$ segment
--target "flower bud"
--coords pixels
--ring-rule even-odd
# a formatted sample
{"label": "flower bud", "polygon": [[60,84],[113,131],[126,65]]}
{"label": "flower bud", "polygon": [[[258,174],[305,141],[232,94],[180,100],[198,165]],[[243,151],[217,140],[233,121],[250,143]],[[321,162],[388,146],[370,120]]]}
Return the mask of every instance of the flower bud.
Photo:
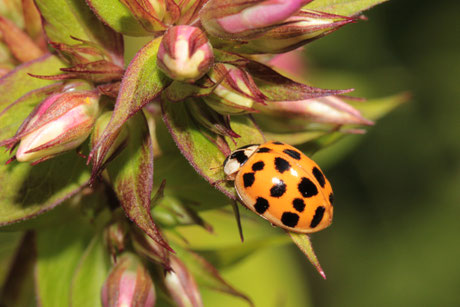
{"label": "flower bud", "polygon": [[313,40],[317,39],[330,33],[355,20],[353,18],[325,13],[319,12],[302,10],[294,16],[289,18],[280,24],[273,27],[256,38],[248,41],[241,45],[236,47],[236,51],[240,53],[283,53],[297,48]]}
{"label": "flower bud", "polygon": [[269,26],[279,23],[286,19],[300,10],[302,6],[312,1],[310,0],[210,0],[203,8],[200,13],[200,19],[203,26],[208,33],[219,38],[226,39],[247,39],[256,36],[262,32],[266,31]]}
{"label": "flower bud", "polygon": [[101,295],[102,306],[107,307],[137,306],[142,307],[149,307],[154,306],[156,298],[154,285],[148,271],[138,257],[133,254],[125,253],[119,258],[117,263],[110,272],[102,288]]}
{"label": "flower bud", "polygon": [[[90,145],[93,149],[99,141],[103,133],[111,118],[113,111],[108,111],[99,116],[95,124],[93,132],[91,136]],[[128,136],[128,131],[124,125],[119,131],[117,136],[115,137],[115,141],[113,142],[108,150],[106,155],[105,155],[103,163],[112,160],[116,154],[120,152],[127,140]],[[94,155],[93,161],[99,161],[98,157],[101,151],[102,151],[102,147],[99,147],[98,151]]]}
{"label": "flower bud", "polygon": [[189,306],[198,307],[203,305],[200,293],[197,285],[195,280],[184,264],[175,256],[171,256],[171,263],[172,271],[167,272],[165,276],[165,283],[166,287],[171,295],[177,306],[182,307]]}
{"label": "flower bud", "polygon": [[372,125],[374,123],[366,119],[360,114],[360,112],[348,104],[340,98],[336,96],[327,96],[325,97],[295,101],[288,101],[270,102],[261,109],[262,112],[278,116],[308,119],[313,122],[342,125],[347,124]]}
{"label": "flower bud", "polygon": [[256,102],[264,104],[265,97],[257,87],[251,76],[245,71],[235,66],[228,64],[217,64],[209,75],[210,79],[214,82],[218,84],[214,90],[210,95],[203,97],[203,100],[214,110],[222,114],[240,114],[254,112],[253,105]]}
{"label": "flower bud", "polygon": [[118,220],[114,221],[110,224],[104,229],[104,239],[105,243],[113,258],[116,259],[116,256],[124,250],[126,245],[126,238],[128,230],[128,227],[125,221],[125,218],[119,214],[120,218]]}
{"label": "flower bud", "polygon": [[158,66],[166,75],[175,80],[184,81],[194,81],[202,77],[211,67],[214,59],[212,47],[203,31],[196,27],[183,25],[184,26],[175,26],[169,29],[164,35],[158,50],[157,61]]}
{"label": "flower bud", "polygon": [[29,161],[37,163],[43,161],[63,152],[76,148],[85,141],[91,131],[98,114],[99,108],[99,95],[92,91],[69,91],[51,95],[41,103],[40,103],[23,123],[14,137],[8,140],[1,142],[0,145],[6,146],[12,148],[19,142],[19,147],[16,153],[16,159],[21,162]]}

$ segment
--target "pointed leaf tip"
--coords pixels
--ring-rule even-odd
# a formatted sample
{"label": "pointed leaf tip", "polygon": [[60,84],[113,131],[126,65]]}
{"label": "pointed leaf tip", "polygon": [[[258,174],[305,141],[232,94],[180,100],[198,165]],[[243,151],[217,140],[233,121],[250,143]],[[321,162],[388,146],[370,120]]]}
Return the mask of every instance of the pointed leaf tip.
{"label": "pointed leaf tip", "polygon": [[311,242],[310,237],[308,234],[304,234],[289,232],[287,231],[288,234],[301,251],[306,255],[310,262],[316,269],[321,276],[325,279],[326,279],[326,275],[320,264],[318,259],[315,253]]}

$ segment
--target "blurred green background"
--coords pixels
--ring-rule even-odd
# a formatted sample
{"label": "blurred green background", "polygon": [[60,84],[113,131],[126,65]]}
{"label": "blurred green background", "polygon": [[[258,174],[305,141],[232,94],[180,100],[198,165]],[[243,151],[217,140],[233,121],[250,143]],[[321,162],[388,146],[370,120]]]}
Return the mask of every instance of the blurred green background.
{"label": "blurred green background", "polygon": [[[411,91],[412,99],[381,120],[363,136],[354,136],[315,156],[333,185],[335,194],[335,219],[332,227],[313,236],[314,246],[328,277],[326,281],[322,280],[305,258],[294,246],[267,249],[224,273],[233,284],[253,297],[258,306],[460,306],[460,225],[458,221],[460,214],[460,87],[458,83],[460,72],[460,49],[458,19],[460,1],[440,1],[392,0],[365,13],[369,20],[348,26],[308,46],[306,50],[313,85],[330,88],[356,88],[355,95],[371,98],[381,97],[404,91]],[[243,301],[215,295],[204,290],[205,303],[211,306],[246,306]],[[252,235],[250,226],[246,233]]]}
{"label": "blurred green background", "polygon": [[[313,68],[312,78],[318,75],[322,85],[328,83],[328,76],[342,87],[355,87],[357,96],[377,97],[408,89],[412,94],[412,99],[378,122],[364,137],[358,136],[360,143],[337,164],[327,158],[336,153],[332,147],[328,153],[320,153],[317,158],[329,164],[327,174],[333,184],[336,197],[334,225],[328,230],[315,236],[315,247],[328,274],[328,281],[321,281],[306,264],[314,306],[460,306],[460,225],[458,221],[460,214],[460,90],[458,84],[460,72],[460,48],[458,19],[460,10],[460,1],[435,1],[393,0],[366,12],[368,21],[346,27],[332,35],[311,45],[307,50]],[[339,80],[333,75],[345,72],[350,74],[349,80]]]}

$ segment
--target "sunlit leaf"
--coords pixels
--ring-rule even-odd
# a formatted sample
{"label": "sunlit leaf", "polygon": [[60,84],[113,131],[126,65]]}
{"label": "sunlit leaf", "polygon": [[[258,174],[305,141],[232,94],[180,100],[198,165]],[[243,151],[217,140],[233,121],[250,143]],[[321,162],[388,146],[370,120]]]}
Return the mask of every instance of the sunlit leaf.
{"label": "sunlit leaf", "polygon": [[[51,80],[45,80],[34,78],[28,75],[29,73],[38,75],[43,74],[58,74],[61,67],[65,66],[57,57],[50,54],[48,54],[36,60],[25,63],[19,66],[0,79],[0,95],[2,98],[0,101],[0,112],[6,107],[30,91],[55,83],[57,81]],[[0,127],[4,126],[0,119]],[[28,115],[25,113],[24,118]]]}
{"label": "sunlit leaf", "polygon": [[106,24],[116,31],[125,35],[134,36],[145,36],[152,35],[152,33],[148,32],[138,21],[133,15],[129,9],[118,0],[86,0],[86,1],[96,15]]}
{"label": "sunlit leaf", "polygon": [[316,0],[311,2],[304,7],[306,9],[310,9],[330,13],[347,16],[352,16],[357,14],[374,6],[387,1],[388,0]]}
{"label": "sunlit leaf", "polygon": [[109,165],[108,170],[114,189],[127,216],[140,228],[159,244],[165,248],[171,250],[169,246],[163,238],[152,218],[150,211],[150,205],[153,182],[153,150],[148,128],[144,115],[140,112],[127,123],[128,128],[129,140],[126,146],[119,156],[114,159]]}
{"label": "sunlit leaf", "polygon": [[268,247],[274,248],[287,243],[291,242],[287,236],[281,235],[283,236],[277,236],[265,237],[260,239],[245,241],[244,244],[239,244],[232,246],[222,248],[208,249],[194,249],[195,252],[202,256],[220,270],[234,265],[252,255],[256,252]]}
{"label": "sunlit leaf", "polygon": [[37,233],[37,238],[36,242],[37,246],[36,285],[36,290],[38,303],[42,306],[53,307],[69,306],[70,292],[72,283],[72,279],[92,236],[92,231],[88,224],[78,220],[78,216],[76,216],[73,222],[64,224],[58,227],[41,231]]}
{"label": "sunlit leaf", "polygon": [[88,6],[85,1],[53,0],[36,0],[35,2],[43,18],[44,28],[48,38],[51,42],[62,43],[69,45],[74,45],[78,42],[74,38],[94,43],[104,49],[110,56],[113,62],[122,66],[123,60],[123,43],[122,36],[103,24],[93,13]]}
{"label": "sunlit leaf", "polygon": [[73,276],[70,292],[70,305],[73,307],[100,306],[101,302],[100,295],[102,286],[107,276],[110,269],[110,260],[107,252],[102,240],[102,236],[99,234],[93,238],[83,254]]}

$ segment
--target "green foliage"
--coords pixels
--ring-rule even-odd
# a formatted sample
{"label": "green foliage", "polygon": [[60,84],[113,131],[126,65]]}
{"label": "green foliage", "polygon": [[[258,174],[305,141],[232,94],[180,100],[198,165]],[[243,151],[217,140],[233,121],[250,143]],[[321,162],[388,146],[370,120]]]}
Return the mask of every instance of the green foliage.
{"label": "green foliage", "polygon": [[[0,84],[0,93],[2,98],[0,102],[0,107],[2,111],[9,105],[21,97],[29,92],[56,82],[51,80],[45,80],[31,77],[27,74],[43,75],[41,74],[55,74],[59,73],[59,68],[63,67],[64,65],[58,57],[51,55],[47,55],[34,61],[28,62],[20,66],[1,79]],[[5,118],[2,118],[2,124],[0,133],[2,133],[2,137],[8,137],[8,135],[4,135],[4,122]],[[23,114],[18,114],[15,116],[20,116],[23,120],[27,115],[27,113]],[[3,113],[1,116],[4,117]]]}
{"label": "green foliage", "polygon": [[87,0],[88,5],[90,5],[92,9],[96,14],[104,23],[108,25],[117,32],[125,35],[134,36],[148,36],[152,33],[147,32],[144,28],[136,19],[126,6],[122,4],[120,0]]}
{"label": "green foliage", "polygon": [[94,236],[82,255],[72,278],[70,293],[70,305],[76,307],[95,306],[100,306],[100,290],[108,274],[110,267],[110,261],[100,233],[99,235]]}
{"label": "green foliage", "polygon": [[99,21],[84,1],[72,0],[37,0],[36,3],[44,20],[44,29],[51,42],[62,43],[69,45],[74,45],[79,42],[74,39],[91,42],[104,49],[110,54],[115,55],[123,52],[119,49],[122,47],[121,36],[116,33]]}
{"label": "green foliage", "polygon": [[98,155],[94,168],[101,169],[105,155],[116,137],[123,124],[131,117],[149,102],[156,98],[170,81],[156,66],[157,54],[161,38],[158,38],[151,41],[139,51],[131,62],[126,71],[120,89],[111,120],[105,129],[99,142],[93,150],[93,153],[101,147],[102,149],[102,154]]}
{"label": "green foliage", "polygon": [[121,204],[130,220],[131,220],[154,240],[166,248],[170,249],[169,246],[162,237],[150,214],[150,201],[152,192],[153,180],[153,149],[146,121],[141,111],[127,123],[129,136],[129,141],[124,150],[108,167],[108,171],[115,191]]}
{"label": "green foliage", "polygon": [[[232,150],[248,144],[260,144],[264,142],[264,138],[259,130],[254,125],[249,117],[243,116],[235,117],[231,124],[233,130],[243,137],[225,141],[221,139],[214,142],[205,135],[209,133],[202,130],[194,120],[184,104],[193,102],[186,101],[181,103],[163,102],[163,118],[174,140],[182,153],[199,174],[229,197],[236,200],[236,196],[234,188],[221,180],[225,180],[221,167],[226,156]],[[219,148],[219,142],[224,147]]]}
{"label": "green foliage", "polygon": [[[129,253],[136,249],[133,227],[137,227],[154,240],[145,250],[153,260],[150,270],[159,274],[155,282],[160,290],[165,272],[161,264],[167,262],[171,244],[200,285],[240,298],[253,305],[250,297],[225,280],[217,269],[227,270],[244,263],[259,250],[289,243],[289,236],[321,274],[325,275],[313,250],[309,236],[292,233],[280,235],[253,237],[242,245],[214,245],[205,248],[180,244],[178,238],[185,238],[183,225],[195,224],[212,233],[212,222],[203,219],[209,209],[218,209],[239,198],[233,186],[224,176],[221,165],[233,149],[250,144],[258,144],[274,139],[294,144],[310,155],[345,137],[344,132],[357,132],[357,125],[344,128],[342,123],[325,123],[306,117],[300,126],[289,118],[261,112],[254,118],[250,115],[231,116],[213,110],[211,114],[199,111],[206,106],[201,97],[211,94],[223,80],[212,80],[210,73],[194,84],[175,81],[165,76],[157,67],[157,55],[162,37],[154,38],[138,51],[124,72],[122,35],[141,36],[150,35],[146,27],[156,19],[142,21],[138,11],[132,12],[121,1],[35,0],[42,17],[45,34],[60,56],[48,55],[18,67],[0,80],[0,140],[10,138],[30,112],[51,93],[65,90],[66,82],[31,77],[27,74],[57,76],[68,61],[74,70],[85,73],[73,75],[92,81],[90,88],[102,94],[101,109],[113,110],[110,121],[90,153],[89,160],[93,159],[92,175],[84,159],[71,152],[34,166],[15,162],[0,167],[0,192],[0,225],[4,231],[19,231],[32,229],[36,234],[36,251],[35,284],[38,304],[42,306],[100,306],[100,289],[112,265],[110,259],[123,250]],[[237,54],[216,49],[214,58],[217,65],[229,64],[237,67],[243,75],[242,79],[224,81],[230,85],[224,95],[251,98],[255,92],[259,97],[257,111],[263,110],[265,101],[301,101],[313,98],[347,93],[351,90],[325,90],[294,81],[269,67],[263,57],[249,59]],[[352,16],[386,0],[315,0],[304,8],[338,14]],[[402,94],[367,102],[349,101],[352,111],[372,119],[379,119],[408,98]],[[1,234],[0,263],[5,266],[11,264],[23,233]],[[158,24],[160,28],[181,19],[185,20],[194,15],[179,16],[179,6],[171,0],[164,3],[169,10]],[[129,136],[113,160],[107,161],[107,154],[123,127],[127,128]],[[114,226],[119,222],[123,227],[109,239],[103,230],[110,218]],[[66,205],[33,221],[11,225],[48,211],[62,203]],[[116,222],[113,208],[120,205],[131,223],[123,216]],[[0,285],[6,281],[7,271],[0,269]],[[8,160],[10,153],[0,153],[0,162]],[[281,262],[267,269],[274,270],[289,264]],[[193,4],[184,1],[184,12]],[[8,66],[15,64],[6,56]],[[251,220],[243,212],[243,221]],[[170,304],[173,298],[168,297],[163,299]],[[243,83],[250,94],[240,88]],[[232,232],[236,233],[237,226],[232,225]],[[112,68],[116,74],[106,74]],[[83,194],[95,196],[89,200]]]}
{"label": "green foliage", "polygon": [[92,231],[88,224],[76,218],[70,223],[64,224],[60,226],[40,231],[37,235],[37,253],[36,276],[37,298],[39,303],[43,306],[56,307],[67,306],[70,301],[71,286],[77,269],[81,268],[81,262],[92,236]]}

